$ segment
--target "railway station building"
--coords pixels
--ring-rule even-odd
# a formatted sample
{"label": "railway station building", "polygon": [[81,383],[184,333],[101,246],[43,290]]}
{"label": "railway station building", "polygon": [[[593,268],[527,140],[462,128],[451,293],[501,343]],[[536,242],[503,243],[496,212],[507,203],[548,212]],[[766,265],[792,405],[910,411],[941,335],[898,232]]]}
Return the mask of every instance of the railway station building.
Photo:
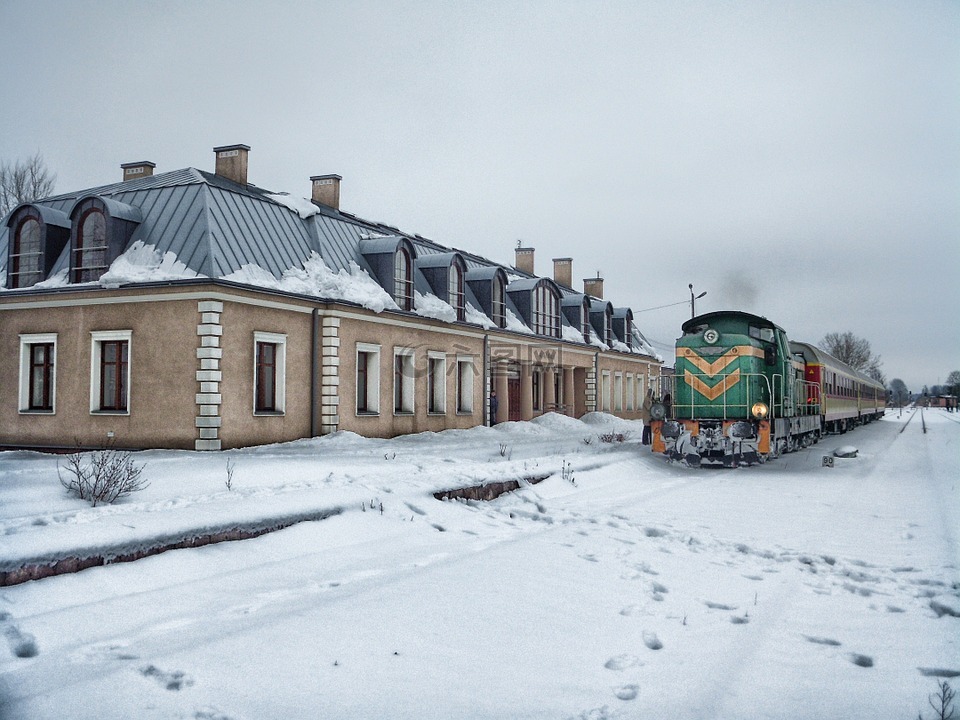
{"label": "railway station building", "polygon": [[605,299],[602,278],[590,278],[574,289],[571,258],[554,259],[551,277],[535,274],[535,249],[518,246],[512,268],[380,223],[366,221],[340,209],[340,175],[309,177],[309,198],[267,191],[247,182],[249,146],[214,147],[215,172],[189,168],[157,174],[152,162],[125,163],[120,182],[22,204],[0,220],[0,357],[6,369],[0,381],[0,446],[57,449],[103,446],[216,450],[310,438],[343,430],[374,438],[530,419],[551,411],[577,417],[596,410],[637,419],[646,389],[658,384],[661,362],[634,323],[632,310]]}

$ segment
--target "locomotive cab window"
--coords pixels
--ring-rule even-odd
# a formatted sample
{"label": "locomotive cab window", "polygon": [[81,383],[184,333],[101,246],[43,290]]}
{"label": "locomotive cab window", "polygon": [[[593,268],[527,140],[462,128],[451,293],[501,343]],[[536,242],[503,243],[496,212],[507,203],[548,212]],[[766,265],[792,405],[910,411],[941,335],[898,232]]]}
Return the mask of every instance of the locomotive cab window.
{"label": "locomotive cab window", "polygon": [[774,342],[774,332],[772,328],[761,328],[757,326],[751,325],[749,327],[749,337],[760,340],[764,342]]}

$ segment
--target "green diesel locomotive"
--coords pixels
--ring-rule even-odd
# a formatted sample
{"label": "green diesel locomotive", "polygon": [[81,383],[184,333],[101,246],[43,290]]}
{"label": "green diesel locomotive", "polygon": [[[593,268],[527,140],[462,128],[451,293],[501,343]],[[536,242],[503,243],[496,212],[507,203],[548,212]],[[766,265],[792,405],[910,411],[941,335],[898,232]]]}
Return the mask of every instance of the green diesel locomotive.
{"label": "green diesel locomotive", "polygon": [[885,391],[882,385],[810,345],[790,342],[784,330],[765,318],[742,312],[730,311],[703,314],[684,323],[682,336],[677,340],[675,371],[669,388],[670,402],[653,406],[653,449],[691,465],[710,464],[734,467],[740,464],[754,464],[815,442],[830,429],[844,430],[880,416],[885,406]]}

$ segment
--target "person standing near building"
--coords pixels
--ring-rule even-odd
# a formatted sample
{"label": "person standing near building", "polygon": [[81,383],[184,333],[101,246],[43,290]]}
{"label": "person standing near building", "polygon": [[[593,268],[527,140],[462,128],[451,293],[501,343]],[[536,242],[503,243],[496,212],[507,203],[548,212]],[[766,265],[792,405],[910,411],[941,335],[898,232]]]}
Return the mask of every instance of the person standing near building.
{"label": "person standing near building", "polygon": [[491,426],[497,424],[498,400],[496,390],[491,390],[489,400],[489,417]]}
{"label": "person standing near building", "polygon": [[640,410],[640,417],[644,424],[642,431],[642,445],[651,445],[651,429],[650,425],[652,417],[651,414],[651,409],[654,402],[653,389],[648,389]]}

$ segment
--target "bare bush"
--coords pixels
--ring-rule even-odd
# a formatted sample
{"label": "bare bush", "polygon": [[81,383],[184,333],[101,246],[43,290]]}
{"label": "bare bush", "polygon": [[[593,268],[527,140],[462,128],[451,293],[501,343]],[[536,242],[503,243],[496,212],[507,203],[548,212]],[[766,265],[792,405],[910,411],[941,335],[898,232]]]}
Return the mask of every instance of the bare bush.
{"label": "bare bush", "polygon": [[614,432],[598,435],[598,439],[603,443],[622,443],[628,438],[628,433]]}
{"label": "bare bush", "polygon": [[87,453],[79,451],[68,454],[61,474],[61,464],[57,466],[58,477],[62,486],[70,492],[81,499],[89,501],[94,507],[101,503],[109,504],[124,496],[145,489],[150,483],[141,475],[146,464],[134,464],[132,453],[111,448],[107,448]]}
{"label": "bare bush", "polygon": [[[938,692],[928,696],[928,703],[934,711],[934,720],[953,720],[955,716],[953,705],[956,693],[946,681],[940,681],[938,684]],[[923,715],[918,713],[918,720],[924,720]]]}

